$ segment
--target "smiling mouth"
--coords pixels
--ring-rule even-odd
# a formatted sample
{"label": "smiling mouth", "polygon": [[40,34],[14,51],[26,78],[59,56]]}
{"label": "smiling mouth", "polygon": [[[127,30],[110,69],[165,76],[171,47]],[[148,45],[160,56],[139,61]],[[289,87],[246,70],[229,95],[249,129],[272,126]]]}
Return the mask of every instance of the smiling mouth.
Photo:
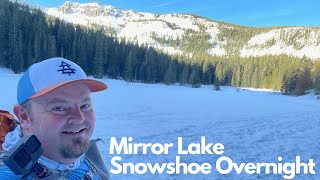
{"label": "smiling mouth", "polygon": [[78,130],[66,131],[65,131],[61,133],[68,134],[78,134],[84,131],[86,129],[79,129],[81,130],[76,131]]}

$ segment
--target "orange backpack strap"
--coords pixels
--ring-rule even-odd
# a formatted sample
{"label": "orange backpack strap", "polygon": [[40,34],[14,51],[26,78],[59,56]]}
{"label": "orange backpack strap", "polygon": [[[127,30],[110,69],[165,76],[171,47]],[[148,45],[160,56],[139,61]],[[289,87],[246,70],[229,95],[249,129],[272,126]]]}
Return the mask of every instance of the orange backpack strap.
{"label": "orange backpack strap", "polygon": [[13,127],[15,124],[14,116],[7,111],[1,110],[0,111],[0,151],[2,151],[2,143],[4,142],[6,134],[10,131],[11,131]]}

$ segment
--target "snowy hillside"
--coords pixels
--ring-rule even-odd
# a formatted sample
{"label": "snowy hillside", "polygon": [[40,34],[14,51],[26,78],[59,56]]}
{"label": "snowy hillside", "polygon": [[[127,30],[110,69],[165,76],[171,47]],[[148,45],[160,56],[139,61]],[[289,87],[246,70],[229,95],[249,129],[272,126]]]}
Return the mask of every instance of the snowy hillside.
{"label": "snowy hillside", "polygon": [[[274,55],[285,54],[293,56],[301,57],[305,56],[314,59],[320,58],[320,28],[296,27],[253,28],[233,25],[215,21],[200,17],[186,14],[156,14],[140,12],[136,12],[131,10],[124,10],[108,5],[104,5],[97,3],[91,3],[83,4],[72,2],[66,2],[58,8],[49,8],[44,10],[48,14],[63,19],[69,22],[86,26],[98,25],[104,27],[108,33],[114,33],[119,37],[124,37],[128,40],[142,44],[147,44],[165,52],[171,54],[178,54],[187,51],[183,47],[184,43],[190,43],[190,40],[186,38],[191,31],[194,35],[201,34],[206,36],[206,42],[196,42],[206,47],[206,51],[210,54],[220,56],[235,54],[244,57],[251,56]],[[194,52],[187,52],[192,54]]]}
{"label": "snowy hillside", "polygon": [[[208,142],[224,144],[225,150],[224,155],[231,157],[234,162],[277,162],[278,156],[283,156],[283,162],[295,162],[295,156],[301,156],[301,161],[305,162],[309,159],[313,159],[316,164],[316,172],[319,173],[320,150],[320,102],[311,95],[296,97],[281,95],[277,92],[267,91],[259,91],[229,87],[222,87],[222,91],[213,91],[211,85],[196,89],[184,86],[170,86],[159,84],[151,84],[129,83],[117,80],[103,79],[109,86],[109,90],[93,95],[97,118],[97,124],[94,136],[100,137],[106,141],[106,145],[100,144],[108,169],[114,168],[109,161],[114,155],[109,155],[109,143],[110,137],[132,137],[135,142],[152,143],[163,143],[176,142],[178,137],[183,137],[186,143],[199,142],[201,136],[206,136]],[[243,173],[237,174],[233,170],[231,174],[223,175],[215,171],[207,175],[200,174],[196,175],[170,175],[164,174],[149,175],[117,175],[111,174],[111,179],[178,179],[196,179],[218,179],[222,180],[239,179],[273,179],[282,179],[284,174],[276,175],[255,174],[251,175]],[[15,75],[6,70],[0,70],[0,82],[6,87],[0,89],[0,109],[6,109],[11,111],[12,107],[16,102],[16,84],[21,75]],[[174,161],[176,151],[172,151],[167,155],[142,154],[134,155],[122,155],[123,162],[155,162],[160,163]],[[196,162],[210,162],[214,163],[219,155],[181,155],[182,161],[187,163]],[[296,175],[295,179],[302,180],[319,179],[319,174]]]}

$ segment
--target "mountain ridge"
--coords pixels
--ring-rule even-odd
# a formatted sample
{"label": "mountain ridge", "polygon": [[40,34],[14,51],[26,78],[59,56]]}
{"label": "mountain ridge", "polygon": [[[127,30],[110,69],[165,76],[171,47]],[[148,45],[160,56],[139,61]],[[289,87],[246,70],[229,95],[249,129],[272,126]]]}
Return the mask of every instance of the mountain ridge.
{"label": "mountain ridge", "polygon": [[[105,5],[98,3],[81,3],[68,1],[58,8],[48,8],[44,10],[47,14],[64,20],[71,23],[87,26],[97,25],[105,28],[108,33],[113,32],[117,37],[141,44],[146,44],[164,52],[170,54],[184,54],[188,53],[192,55],[199,51],[214,56],[239,56],[244,57],[270,55],[279,55],[284,54],[301,58],[306,57],[314,60],[320,58],[320,32],[320,28],[316,27],[293,26],[261,27],[250,27],[221,22],[196,15],[175,13],[167,14],[156,14],[144,12],[138,12],[131,10],[125,10],[109,5]],[[201,36],[199,44],[195,42],[189,47],[191,42],[192,36]],[[201,48],[197,48],[197,46],[206,46]]]}

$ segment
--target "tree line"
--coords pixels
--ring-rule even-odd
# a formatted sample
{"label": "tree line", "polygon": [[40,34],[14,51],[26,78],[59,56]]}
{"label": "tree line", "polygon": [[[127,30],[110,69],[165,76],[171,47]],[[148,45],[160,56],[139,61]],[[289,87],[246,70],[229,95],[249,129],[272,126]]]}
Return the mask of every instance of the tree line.
{"label": "tree line", "polygon": [[[193,56],[185,55],[169,55],[158,51],[147,45],[140,45],[106,34],[106,29],[98,26],[92,28],[67,23],[57,18],[47,16],[40,9],[29,7],[28,5],[6,0],[0,0],[0,66],[12,69],[16,73],[23,72],[32,64],[47,58],[60,56],[72,60],[78,64],[89,74],[97,78],[107,77],[117,79],[123,79],[130,82],[159,83],[171,84],[176,83],[193,85],[191,87],[199,87],[203,84],[213,84],[216,90],[222,85],[241,86],[259,88],[269,88],[281,91],[286,94],[300,95],[305,93],[307,89],[314,88],[320,91],[320,63],[306,58],[296,58],[284,55],[273,56],[251,57],[244,58],[236,55],[222,57],[212,56],[205,52],[202,45],[194,46],[187,43],[197,43],[197,39],[205,42],[206,34],[201,34],[195,37],[191,36],[196,32],[189,31],[181,44],[187,52],[193,52]],[[192,47],[197,47],[201,52],[192,51]]]}

